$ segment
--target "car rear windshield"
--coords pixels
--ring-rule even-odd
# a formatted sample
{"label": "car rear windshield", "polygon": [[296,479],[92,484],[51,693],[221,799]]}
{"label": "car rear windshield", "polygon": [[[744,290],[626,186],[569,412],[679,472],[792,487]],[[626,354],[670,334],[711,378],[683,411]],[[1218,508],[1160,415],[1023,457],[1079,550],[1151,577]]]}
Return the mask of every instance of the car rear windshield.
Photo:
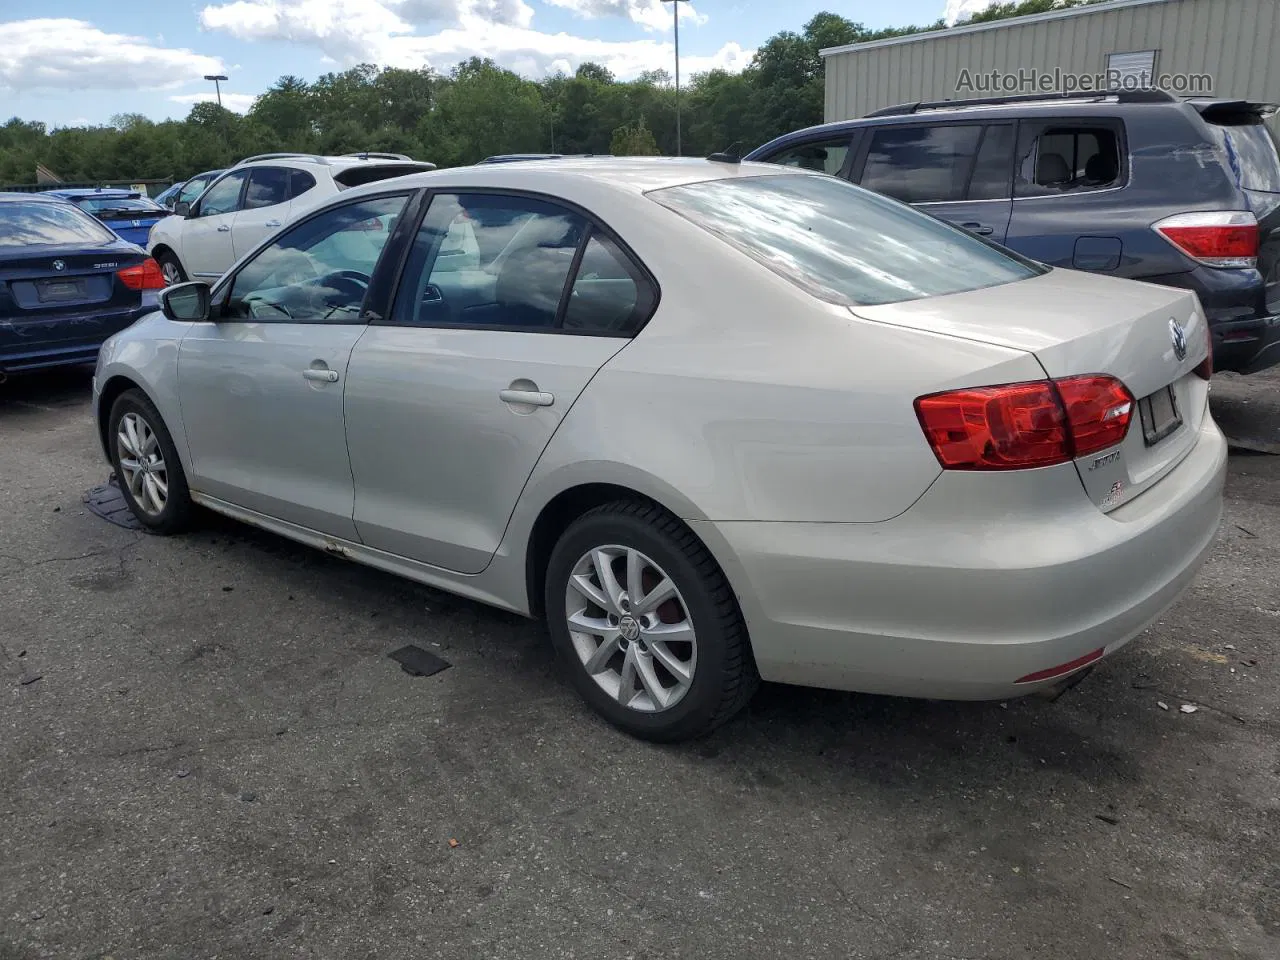
{"label": "car rear windshield", "polygon": [[96,214],[104,210],[122,210],[145,211],[151,213],[156,213],[157,205],[151,201],[138,198],[76,198],[75,203],[88,212]]}
{"label": "car rear windshield", "polygon": [[398,162],[394,164],[381,165],[377,164],[362,164],[353,166],[334,174],[334,179],[340,189],[349,188],[396,177],[428,171],[436,168],[432,164],[416,164],[405,162]]}
{"label": "car rear windshield", "polygon": [[0,247],[18,247],[28,245],[68,246],[74,245],[99,246],[113,242],[118,238],[97,221],[70,204],[45,201],[14,201],[0,203]]}
{"label": "car rear windshield", "polygon": [[847,306],[892,303],[963,292],[1023,280],[1040,274],[1045,269],[910,207],[831,177],[800,175],[727,178],[652,191],[648,196],[706,229],[820,299]]}
{"label": "car rear windshield", "polygon": [[1276,193],[1280,193],[1280,158],[1274,138],[1264,123],[1258,120],[1241,124],[1208,124],[1226,153],[1228,165],[1240,187],[1249,190]]}

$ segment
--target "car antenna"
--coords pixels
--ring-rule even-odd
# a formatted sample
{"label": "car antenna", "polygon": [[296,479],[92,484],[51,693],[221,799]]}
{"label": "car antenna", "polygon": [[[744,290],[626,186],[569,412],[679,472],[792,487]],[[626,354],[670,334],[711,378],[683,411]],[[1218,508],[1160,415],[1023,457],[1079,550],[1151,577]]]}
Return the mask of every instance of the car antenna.
{"label": "car antenna", "polygon": [[737,164],[741,163],[741,151],[742,143],[739,141],[733,143],[727,150],[711,154],[707,158],[708,161],[724,163]]}

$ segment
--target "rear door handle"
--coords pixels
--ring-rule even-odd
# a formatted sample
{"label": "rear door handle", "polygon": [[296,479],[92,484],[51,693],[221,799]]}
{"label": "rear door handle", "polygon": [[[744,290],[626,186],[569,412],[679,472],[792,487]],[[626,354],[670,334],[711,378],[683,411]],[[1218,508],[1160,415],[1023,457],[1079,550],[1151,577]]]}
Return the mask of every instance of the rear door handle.
{"label": "rear door handle", "polygon": [[994,229],[977,222],[965,222],[960,224],[963,228],[976,234],[985,236],[993,234]]}
{"label": "rear door handle", "polygon": [[511,389],[500,390],[499,397],[504,403],[515,404],[523,404],[544,407],[551,406],[554,402],[554,395],[546,392]]}
{"label": "rear door handle", "polygon": [[217,232],[230,232],[231,226],[224,224],[217,227]]}
{"label": "rear door handle", "polygon": [[277,227],[281,226],[281,221],[277,220],[270,220],[265,223],[265,227]]}
{"label": "rear door handle", "polygon": [[312,381],[333,383],[339,381],[339,375],[337,370],[309,368],[302,372],[303,378]]}

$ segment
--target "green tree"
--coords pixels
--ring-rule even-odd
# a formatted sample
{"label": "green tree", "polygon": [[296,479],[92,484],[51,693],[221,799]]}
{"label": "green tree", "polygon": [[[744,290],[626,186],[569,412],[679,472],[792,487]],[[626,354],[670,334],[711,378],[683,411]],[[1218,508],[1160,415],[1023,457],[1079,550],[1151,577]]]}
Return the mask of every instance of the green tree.
{"label": "green tree", "polygon": [[642,118],[635,125],[624,125],[615,129],[611,140],[610,153],[615,156],[651,156],[660,154],[656,140]]}

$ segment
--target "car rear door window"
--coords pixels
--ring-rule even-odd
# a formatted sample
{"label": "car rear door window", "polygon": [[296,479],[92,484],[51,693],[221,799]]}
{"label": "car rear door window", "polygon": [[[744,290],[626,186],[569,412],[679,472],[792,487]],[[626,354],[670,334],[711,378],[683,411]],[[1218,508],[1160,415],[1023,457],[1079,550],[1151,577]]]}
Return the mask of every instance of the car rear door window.
{"label": "car rear door window", "polygon": [[844,169],[850,147],[851,137],[847,134],[838,138],[813,141],[790,146],[762,161],[836,175]]}
{"label": "car rear door window", "polygon": [[964,200],[967,186],[982,132],[981,124],[951,124],[931,126],[884,126],[873,129],[860,182],[864,187],[908,203],[951,202]]}
{"label": "car rear door window", "polygon": [[204,217],[232,213],[240,208],[240,199],[242,187],[248,175],[248,171],[237,171],[227,175],[210,187],[200,203],[199,216]]}
{"label": "car rear door window", "polygon": [[253,209],[272,206],[285,202],[289,198],[290,180],[290,170],[278,167],[256,167],[251,170],[248,187],[245,192],[243,209]]}
{"label": "car rear door window", "polygon": [[533,197],[486,194],[436,194],[416,238],[404,274],[394,311],[396,322],[425,326],[549,329],[556,325],[566,285],[588,225],[583,216],[557,204]]}
{"label": "car rear door window", "polygon": [[1015,195],[1022,197],[1058,195],[1108,189],[1124,185],[1124,167],[1120,134],[1116,124],[1104,123],[1048,121],[1037,123],[1023,123],[1019,137],[1015,176]]}
{"label": "car rear door window", "polygon": [[655,302],[655,292],[652,285],[635,264],[609,237],[593,230],[584,249],[565,310],[563,329],[572,332],[606,334],[632,334],[651,312]]}

